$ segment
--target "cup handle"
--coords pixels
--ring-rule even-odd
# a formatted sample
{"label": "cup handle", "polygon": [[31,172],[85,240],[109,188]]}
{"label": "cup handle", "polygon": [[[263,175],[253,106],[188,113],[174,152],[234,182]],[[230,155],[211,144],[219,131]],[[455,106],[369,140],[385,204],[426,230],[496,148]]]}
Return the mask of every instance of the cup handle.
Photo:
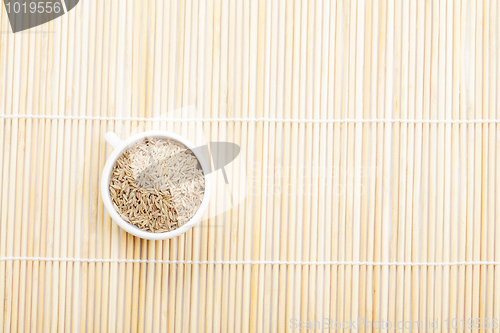
{"label": "cup handle", "polygon": [[121,145],[122,141],[115,133],[110,131],[111,132],[107,132],[104,136],[105,140],[115,149],[119,147]]}

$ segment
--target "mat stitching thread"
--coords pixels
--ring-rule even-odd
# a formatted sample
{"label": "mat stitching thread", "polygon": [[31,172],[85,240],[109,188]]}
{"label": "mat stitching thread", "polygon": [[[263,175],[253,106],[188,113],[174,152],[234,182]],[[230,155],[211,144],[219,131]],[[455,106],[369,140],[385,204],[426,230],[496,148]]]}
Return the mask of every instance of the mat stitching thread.
{"label": "mat stitching thread", "polygon": [[243,265],[247,264],[258,265],[264,265],[268,264],[275,265],[336,265],[371,266],[444,266],[467,265],[500,265],[500,262],[490,261],[434,262],[384,262],[350,261],[329,261],[321,262],[299,261],[268,261],[264,260],[258,261],[203,261],[181,260],[158,260],[136,259],[108,259],[86,258],[55,258],[33,257],[0,257],[0,261],[43,261],[64,262],[87,263],[130,263],[187,264],[208,264]]}
{"label": "mat stitching thread", "polygon": [[159,121],[182,122],[262,122],[285,123],[374,123],[402,123],[425,124],[472,124],[495,123],[500,123],[500,119],[483,119],[461,120],[444,120],[422,119],[333,119],[294,119],[264,118],[183,118],[166,118],[158,117],[154,118],[134,117],[112,117],[90,116],[71,116],[49,115],[10,115],[0,114],[0,118],[9,119],[44,119],[67,120],[90,120],[113,121]]}

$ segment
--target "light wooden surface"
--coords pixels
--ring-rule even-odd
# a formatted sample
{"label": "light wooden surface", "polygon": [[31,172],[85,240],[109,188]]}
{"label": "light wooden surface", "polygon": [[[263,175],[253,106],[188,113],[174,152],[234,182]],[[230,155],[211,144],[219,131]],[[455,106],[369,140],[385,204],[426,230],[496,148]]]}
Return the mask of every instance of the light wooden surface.
{"label": "light wooden surface", "polygon": [[[409,323],[421,321],[419,332],[427,332],[438,321],[439,331],[498,331],[500,316],[500,178],[498,171],[500,149],[500,94],[498,46],[500,9],[496,0],[372,0],[348,1],[110,0],[82,0],[76,8],[54,22],[12,35],[4,7],[0,12],[0,327],[3,331],[220,332],[291,332],[300,324],[338,326],[364,319],[364,323],[355,325],[361,332],[374,332],[382,320],[409,332]],[[144,241],[122,232],[105,212],[99,190],[100,173],[111,150],[102,137],[110,129],[123,138],[148,129],[165,129],[207,141],[227,140],[239,144],[244,168],[228,165],[229,187],[217,185],[204,221],[184,235],[168,241]],[[233,208],[228,192],[247,197]],[[185,106],[194,106],[197,120],[179,120],[179,116],[191,117]],[[158,119],[179,108],[176,121]]]}

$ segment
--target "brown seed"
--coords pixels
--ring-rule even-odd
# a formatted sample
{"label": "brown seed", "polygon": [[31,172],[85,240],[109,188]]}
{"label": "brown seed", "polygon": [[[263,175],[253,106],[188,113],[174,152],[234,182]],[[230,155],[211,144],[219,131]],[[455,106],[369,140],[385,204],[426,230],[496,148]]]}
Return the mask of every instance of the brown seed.
{"label": "brown seed", "polygon": [[150,138],[136,144],[121,155],[114,166],[110,183],[110,192],[112,201],[116,209],[125,220],[144,230],[155,232],[165,232],[177,228],[188,221],[197,211],[203,198],[205,185],[203,172],[197,159],[193,153],[183,145],[173,140],[154,138]]}

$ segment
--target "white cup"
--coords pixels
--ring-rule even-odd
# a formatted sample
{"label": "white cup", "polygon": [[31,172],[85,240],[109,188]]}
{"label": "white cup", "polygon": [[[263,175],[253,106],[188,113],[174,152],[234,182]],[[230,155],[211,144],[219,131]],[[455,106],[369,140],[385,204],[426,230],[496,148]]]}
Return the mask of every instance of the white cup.
{"label": "white cup", "polygon": [[116,161],[123,153],[127,149],[136,143],[141,141],[148,137],[151,138],[162,138],[171,139],[181,143],[191,150],[196,147],[186,139],[176,134],[165,131],[149,131],[134,135],[123,141],[113,132],[107,132],[104,137],[107,142],[115,149],[107,160],[102,172],[101,183],[101,190],[104,206],[113,220],[125,231],[133,235],[144,239],[155,240],[160,240],[172,238],[181,235],[191,228],[200,221],[208,205],[210,197],[211,189],[209,171],[210,170],[207,163],[201,155],[194,150],[193,152],[198,159],[204,173],[205,186],[203,199],[200,206],[194,216],[186,223],[174,230],[161,233],[156,233],[143,230],[132,224],[125,221],[116,210],[111,200],[109,187],[112,171]]}

